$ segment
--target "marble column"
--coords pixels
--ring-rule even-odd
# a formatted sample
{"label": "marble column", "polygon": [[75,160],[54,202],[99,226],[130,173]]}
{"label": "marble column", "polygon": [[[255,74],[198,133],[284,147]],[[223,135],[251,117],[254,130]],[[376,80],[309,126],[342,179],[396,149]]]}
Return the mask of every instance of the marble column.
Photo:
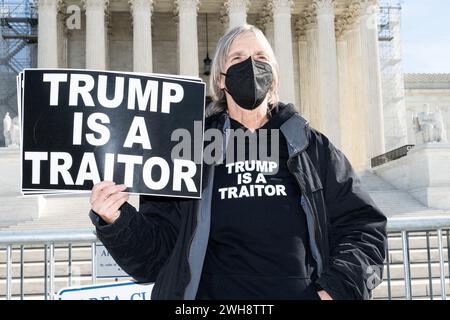
{"label": "marble column", "polygon": [[303,18],[299,18],[296,23],[296,35],[299,54],[299,79],[300,101],[299,105],[297,107],[301,115],[306,115],[310,107],[310,99],[309,76],[309,72],[310,68],[308,58],[308,43],[307,43],[305,26],[306,20]]}
{"label": "marble column", "polygon": [[264,34],[272,47],[273,49],[274,47],[274,36],[273,19],[271,6],[269,1],[263,8],[256,23],[259,28],[264,32]]}
{"label": "marble column", "polygon": [[348,70],[348,83],[349,105],[346,111],[344,122],[347,122],[343,127],[343,134],[347,135],[350,145],[350,157],[352,165],[359,170],[368,168],[369,164],[367,154],[367,137],[370,133],[368,129],[367,114],[363,99],[367,95],[362,57],[361,39],[359,24],[359,14],[358,5],[351,8],[351,16],[349,20],[348,32],[346,33],[347,49],[348,54],[347,58]]}
{"label": "marble column", "polygon": [[[68,48],[69,38],[70,34],[66,24],[67,15],[59,14],[57,23],[58,23],[57,37],[58,49],[58,66],[61,68],[68,68]],[[66,10],[65,4],[63,5],[58,9],[63,12]]]}
{"label": "marble column", "polygon": [[133,21],[133,71],[136,72],[151,73],[153,69],[152,64],[152,31],[151,20],[152,16],[153,0],[129,0]]}
{"label": "marble column", "polygon": [[178,51],[179,55],[179,74],[191,76],[199,76],[198,46],[197,27],[197,16],[199,0],[176,0],[176,9],[178,16],[178,42],[179,47]]}
{"label": "marble column", "polygon": [[338,70],[338,83],[340,114],[339,120],[341,128],[341,133],[340,148],[346,155],[350,156],[351,138],[347,128],[349,123],[348,120],[348,116],[352,111],[349,99],[349,69],[350,67],[348,59],[348,47],[347,38],[345,35],[346,30],[344,30],[347,21],[343,18],[338,18],[335,25],[336,39],[337,62]]}
{"label": "marble column", "polygon": [[247,17],[248,7],[250,3],[248,0],[227,0],[224,4],[227,12],[228,14],[228,28],[230,29],[237,26],[241,25],[246,24]]}
{"label": "marble column", "polygon": [[363,66],[363,72],[365,76],[366,91],[367,93],[364,105],[367,107],[368,127],[369,134],[367,143],[368,147],[368,157],[371,158],[383,154],[385,150],[384,128],[381,75],[379,55],[378,32],[377,23],[378,11],[377,0],[360,0],[360,24],[361,42]]}
{"label": "marble column", "polygon": [[323,122],[321,94],[317,94],[320,92],[319,73],[320,73],[319,66],[318,43],[318,34],[317,23],[314,10],[308,10],[305,14],[306,21],[305,30],[307,46],[308,72],[307,71],[308,81],[308,100],[309,104],[307,106],[306,117],[310,120],[311,126],[318,130],[322,131],[324,127]]}
{"label": "marble column", "polygon": [[295,103],[294,74],[292,41],[291,18],[291,13],[293,2],[290,0],[272,0],[271,4],[273,17],[274,35],[274,49],[279,65],[280,75],[279,96],[281,101],[288,103]]}
{"label": "marble column", "polygon": [[86,13],[86,69],[106,70],[106,50],[107,42],[106,35],[107,37],[105,22],[105,11],[109,3],[109,0],[83,0]]}
{"label": "marble column", "polygon": [[38,18],[39,22],[38,29],[38,68],[58,68],[58,17],[57,19],[58,11],[58,7],[62,0],[38,0]]}
{"label": "marble column", "polygon": [[340,126],[339,121],[336,121],[336,115],[340,114],[339,105],[338,80],[337,73],[337,59],[336,46],[335,27],[334,23],[335,17],[335,0],[314,0],[313,5],[316,11],[318,34],[318,43],[319,69],[320,75],[319,77],[321,101],[324,128],[323,132],[338,148],[340,145]]}

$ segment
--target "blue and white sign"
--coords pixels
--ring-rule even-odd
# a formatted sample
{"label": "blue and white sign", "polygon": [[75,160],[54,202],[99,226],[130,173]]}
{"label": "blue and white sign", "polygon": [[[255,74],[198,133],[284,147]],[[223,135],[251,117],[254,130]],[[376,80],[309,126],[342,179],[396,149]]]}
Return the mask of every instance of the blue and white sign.
{"label": "blue and white sign", "polygon": [[57,300],[150,300],[153,287],[153,283],[147,284],[138,284],[134,282],[126,281],[128,282],[117,282],[109,284],[102,284],[73,287],[64,288],[59,291],[56,297]]}

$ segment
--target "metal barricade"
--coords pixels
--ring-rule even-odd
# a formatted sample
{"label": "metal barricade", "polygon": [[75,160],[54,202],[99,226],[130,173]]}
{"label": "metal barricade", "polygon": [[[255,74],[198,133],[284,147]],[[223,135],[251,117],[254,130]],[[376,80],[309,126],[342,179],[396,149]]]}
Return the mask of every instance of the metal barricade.
{"label": "metal barricade", "polygon": [[[446,300],[448,291],[447,289],[450,282],[450,266],[449,262],[450,250],[450,216],[439,216],[431,217],[424,216],[420,217],[403,217],[392,218],[388,220],[389,244],[397,236],[401,241],[402,264],[403,270],[404,295],[395,297],[392,292],[392,284],[391,269],[393,264],[391,260],[391,249],[387,246],[385,267],[386,273],[384,279],[388,289],[387,299],[399,298],[409,300],[417,298],[422,299],[426,298],[432,300],[436,297],[435,292],[438,292],[437,296],[442,300]],[[413,280],[420,281],[426,281],[427,295],[419,294],[415,295],[413,291]],[[421,275],[415,278],[411,270],[412,265],[422,266],[426,263],[427,276]],[[411,254],[414,250],[419,251],[426,250],[426,255],[416,263],[411,259]],[[425,245],[414,249],[410,247],[410,240],[418,238],[425,239]],[[432,268],[435,259],[433,258],[432,251],[437,251],[438,275],[433,275]],[[437,291],[436,284],[432,281],[438,279],[439,289]],[[437,243],[433,246],[431,242],[432,237]]]}
{"label": "metal barricade", "polygon": [[[67,286],[71,286],[73,282],[73,257],[72,255],[74,248],[81,248],[85,250],[90,250],[90,255],[89,259],[91,266],[90,274],[92,283],[96,283],[96,247],[97,239],[94,229],[60,229],[56,230],[9,231],[0,231],[0,250],[4,248],[5,255],[4,266],[0,260],[0,269],[5,268],[4,277],[0,277],[0,285],[4,282],[4,295],[0,291],[0,299],[8,299],[17,298],[24,299],[27,284],[24,272],[25,260],[26,251],[43,251],[43,256],[44,275],[36,275],[37,280],[43,278],[43,283],[42,294],[35,294],[34,297],[42,296],[45,300],[50,299],[54,299],[55,291],[55,249],[62,250],[67,250],[67,270]],[[19,275],[13,276],[13,253],[18,251]],[[12,288],[14,280],[19,282],[18,289],[18,294],[13,294]]]}
{"label": "metal barricade", "polygon": [[[402,299],[425,298],[432,299],[436,297],[445,300],[448,294],[445,286],[449,284],[450,266],[448,259],[450,252],[450,217],[437,216],[435,217],[418,217],[392,218],[388,219],[389,243],[398,243],[395,248],[386,247],[386,256],[384,280],[380,287],[384,286],[385,294],[380,295],[375,299]],[[74,248],[83,248],[83,250],[90,250],[90,257],[86,257],[91,265],[90,272],[86,277],[94,284],[97,278],[96,261],[96,246],[97,240],[94,229],[80,229],[60,230],[18,231],[6,231],[0,232],[0,252],[4,251],[4,261],[0,261],[0,270],[5,269],[0,275],[0,287],[4,288],[4,292],[0,292],[0,299],[26,299],[27,285],[24,269],[26,262],[25,256],[28,251],[40,248],[44,251],[44,265],[43,284],[41,298],[46,299],[54,299],[56,291],[55,282],[55,249],[67,251],[67,259],[59,260],[68,267],[64,276],[67,286],[71,286],[73,282],[73,256]],[[418,250],[423,253],[418,264],[422,273],[427,269],[427,277],[421,274],[418,279],[414,277],[411,266],[417,266],[411,257],[412,250]],[[413,290],[413,281],[426,282],[427,294],[416,294]],[[424,248],[410,248],[410,239],[424,241]],[[399,294],[398,283],[403,283],[404,288],[403,293]],[[13,275],[13,264],[19,275]],[[440,274],[433,274],[433,265]],[[17,284],[13,293],[13,282]],[[400,267],[403,272],[399,275]],[[16,259],[13,261],[14,252]],[[440,290],[436,290],[439,284]],[[431,241],[435,242],[434,247]],[[378,288],[373,291],[377,292]]]}

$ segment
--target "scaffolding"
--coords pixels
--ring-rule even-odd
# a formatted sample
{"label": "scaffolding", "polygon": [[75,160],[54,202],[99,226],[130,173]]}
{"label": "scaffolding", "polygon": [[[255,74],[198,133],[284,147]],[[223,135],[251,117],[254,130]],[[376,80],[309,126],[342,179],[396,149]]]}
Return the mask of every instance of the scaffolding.
{"label": "scaffolding", "polygon": [[391,7],[387,7],[383,6],[384,7],[380,7],[379,16],[378,30],[379,34],[379,41],[390,41],[393,39],[392,32],[390,25],[390,13],[392,9]]}
{"label": "scaffolding", "polygon": [[33,56],[35,52],[34,46],[37,42],[37,8],[36,3],[29,0],[10,0],[8,1],[2,0],[0,8],[0,29],[1,35],[0,72],[13,72],[16,74],[25,68],[33,66],[35,59]]}
{"label": "scaffolding", "polygon": [[380,2],[380,8],[378,22],[380,57],[380,63],[382,78],[383,105],[386,146],[386,150],[392,150],[407,144],[406,110],[405,101],[405,95],[402,56],[401,43],[401,32],[400,28],[401,18],[401,1],[387,0]]}
{"label": "scaffolding", "polygon": [[25,68],[36,67],[37,27],[37,4],[30,0],[0,0],[0,103],[0,146],[4,146],[3,127],[3,118],[8,114],[12,119],[18,115],[17,104],[16,75]]}

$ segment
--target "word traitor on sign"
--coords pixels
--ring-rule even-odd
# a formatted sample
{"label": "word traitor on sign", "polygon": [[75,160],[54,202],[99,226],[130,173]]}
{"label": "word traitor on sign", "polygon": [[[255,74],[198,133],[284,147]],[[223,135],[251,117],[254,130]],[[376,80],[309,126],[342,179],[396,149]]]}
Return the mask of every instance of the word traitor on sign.
{"label": "word traitor on sign", "polygon": [[134,282],[118,282],[110,284],[102,284],[74,287],[64,288],[59,291],[56,297],[57,300],[150,300],[153,287],[153,284],[138,284]]}
{"label": "word traitor on sign", "polygon": [[[105,180],[128,185],[127,192],[143,194],[197,198],[201,196],[201,174],[202,168],[205,85],[199,78],[185,78],[168,75],[125,73],[83,70],[59,69],[26,69],[18,77],[21,92],[19,99],[22,122],[22,189],[24,193],[56,193],[91,190],[95,183]],[[188,146],[189,151],[177,157],[172,150],[180,150],[180,145]]]}

